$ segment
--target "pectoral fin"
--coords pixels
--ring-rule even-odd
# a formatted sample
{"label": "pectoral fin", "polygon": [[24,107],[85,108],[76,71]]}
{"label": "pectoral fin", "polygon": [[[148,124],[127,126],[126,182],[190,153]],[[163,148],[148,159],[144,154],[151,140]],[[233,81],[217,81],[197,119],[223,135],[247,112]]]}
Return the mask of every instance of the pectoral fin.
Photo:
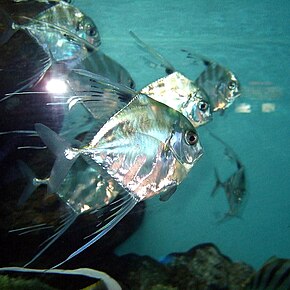
{"label": "pectoral fin", "polygon": [[162,192],[159,197],[160,202],[161,201],[165,201],[169,200],[172,195],[174,194],[177,189],[177,185],[175,184],[172,185],[165,190],[167,191]]}

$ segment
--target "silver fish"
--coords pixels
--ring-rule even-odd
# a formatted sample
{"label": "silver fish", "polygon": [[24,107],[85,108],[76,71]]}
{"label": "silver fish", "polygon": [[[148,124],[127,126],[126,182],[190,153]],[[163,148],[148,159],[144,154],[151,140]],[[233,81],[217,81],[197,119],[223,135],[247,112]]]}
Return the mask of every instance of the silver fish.
{"label": "silver fish", "polygon": [[192,81],[188,79],[179,72],[175,72],[165,77],[160,79],[148,85],[140,91],[141,92],[160,102],[165,104],[170,107],[180,112],[192,123],[194,127],[197,127],[205,124],[211,120],[211,112],[210,105],[205,101],[205,97],[201,91],[195,85]]}
{"label": "silver fish", "polygon": [[229,206],[229,211],[225,215],[225,216],[221,221],[225,220],[232,217],[238,217],[241,213],[241,211],[245,203],[246,199],[246,182],[245,167],[238,158],[236,154],[231,147],[222,140],[217,136],[210,132],[210,135],[224,145],[226,149],[226,155],[236,163],[237,169],[226,181],[222,182],[219,177],[216,169],[215,168],[216,182],[215,186],[212,192],[212,196],[215,194],[219,187],[221,187],[224,189]]}
{"label": "silver fish", "polygon": [[[205,101],[209,103],[213,112],[226,109],[233,103],[236,98],[240,96],[240,86],[239,82],[234,74],[228,69],[217,63],[197,54],[191,53],[185,50],[181,50],[187,53],[187,58],[194,59],[195,62],[202,62],[206,67],[204,71],[197,77],[193,83],[200,91],[200,93],[204,98]],[[157,60],[165,70],[168,75],[173,73],[177,71],[175,67],[163,56],[153,48],[145,43],[140,39],[130,30],[131,37],[132,36],[140,47],[147,52]]]}
{"label": "silver fish", "polygon": [[194,82],[196,86],[203,90],[207,97],[207,99],[211,106],[214,112],[227,109],[235,100],[241,94],[240,89],[240,85],[238,80],[233,72],[221,65],[202,56],[196,54],[188,53],[187,57],[193,59],[198,60],[203,62],[206,67],[204,71],[200,74]]}
{"label": "silver fish", "polygon": [[[28,42],[35,42],[31,48],[40,60],[36,67],[33,67],[33,74],[26,79],[19,82],[20,88],[15,91],[16,93],[34,85],[40,81],[52,64],[60,61],[64,63],[68,69],[70,69],[86,58],[91,51],[97,50],[100,44],[100,37],[96,26],[92,20],[75,7],[65,2],[61,1],[31,18],[24,15],[18,15],[14,17],[18,20],[12,19],[10,15],[3,9],[0,10],[1,20],[2,24],[0,28],[2,32],[0,36],[0,41],[1,47],[5,47],[5,51],[10,50],[8,57],[9,61],[2,60],[0,64],[1,66],[1,75],[13,71],[17,71],[17,62],[14,61],[18,56],[18,52],[15,48],[14,43],[18,43],[15,39],[19,38],[19,31],[33,39]],[[3,101],[10,97],[3,97],[0,101]],[[34,56],[28,60],[34,61]],[[27,58],[26,63],[23,67],[27,67]],[[13,47],[9,47],[10,41]],[[23,39],[27,42],[25,35]],[[35,45],[40,47],[35,49]]]}
{"label": "silver fish", "polygon": [[[41,139],[56,156],[56,160],[47,183],[49,192],[63,193],[59,195],[71,207],[72,213],[66,220],[63,226],[45,248],[38,253],[27,265],[31,263],[58,238],[75,220],[81,213],[93,213],[98,211],[96,195],[85,195],[81,189],[72,195],[62,189],[68,174],[81,156],[98,174],[106,172],[104,180],[124,196],[115,202],[107,201],[114,211],[102,226],[97,229],[88,242],[55,267],[61,265],[81,252],[103,236],[121,220],[139,201],[161,194],[165,199],[174,192],[203,153],[195,128],[182,114],[144,95],[118,84],[106,83],[95,78],[93,82],[97,91],[92,91],[90,97],[87,90],[87,96],[79,97],[76,101],[89,107],[95,102],[99,102],[101,96],[105,95],[114,103],[119,97],[127,98],[131,94],[131,102],[108,120],[101,128],[93,129],[87,134],[82,146],[72,147],[70,143],[42,124],[36,124],[35,127]],[[102,106],[111,106],[110,102],[105,102]],[[75,167],[74,176],[78,173],[78,167]],[[91,107],[96,111],[96,105]],[[98,107],[99,112],[104,108]],[[108,182],[108,175],[112,183]]]}

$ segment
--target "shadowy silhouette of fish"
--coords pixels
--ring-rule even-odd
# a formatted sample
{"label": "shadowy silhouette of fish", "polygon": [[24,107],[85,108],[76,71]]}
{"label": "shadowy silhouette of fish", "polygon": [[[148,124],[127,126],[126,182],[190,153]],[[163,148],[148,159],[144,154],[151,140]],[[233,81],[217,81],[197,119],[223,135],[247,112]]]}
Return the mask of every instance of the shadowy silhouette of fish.
{"label": "shadowy silhouette of fish", "polygon": [[241,213],[242,207],[244,206],[246,199],[246,182],[245,167],[238,158],[236,154],[232,148],[225,142],[213,133],[209,131],[210,135],[221,143],[225,146],[225,154],[232,160],[236,163],[237,169],[226,181],[222,182],[218,175],[217,169],[215,169],[216,182],[215,186],[212,191],[211,195],[214,196],[217,190],[221,187],[224,189],[228,203],[229,209],[225,216],[221,221],[227,220],[229,218],[234,217],[238,217]]}

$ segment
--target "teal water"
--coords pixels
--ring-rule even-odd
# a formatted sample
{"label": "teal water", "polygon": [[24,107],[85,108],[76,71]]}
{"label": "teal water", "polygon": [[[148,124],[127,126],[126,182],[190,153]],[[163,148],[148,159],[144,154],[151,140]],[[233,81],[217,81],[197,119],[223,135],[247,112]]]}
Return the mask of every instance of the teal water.
{"label": "teal water", "polygon": [[[179,49],[185,49],[202,54],[230,68],[238,77],[242,86],[242,96],[223,116],[215,115],[213,121],[206,126],[234,148],[246,168],[247,180],[247,201],[241,219],[236,218],[218,225],[218,218],[222,217],[227,208],[227,201],[221,189],[214,199],[210,194],[215,183],[214,168],[218,170],[223,181],[236,169],[224,156],[223,147],[212,138],[203,127],[198,131],[205,150],[204,156],[170,200],[162,204],[158,199],[149,200],[144,222],[136,233],[116,251],[120,254],[132,252],[160,258],[168,253],[187,250],[197,244],[208,242],[215,243],[223,253],[235,260],[244,261],[258,268],[266,259],[273,255],[290,258],[290,172],[289,168],[290,124],[289,78],[290,74],[290,36],[289,31],[290,5],[288,1],[205,1],[201,0],[191,1],[135,1],[75,0],[74,4],[93,18],[101,34],[103,51],[123,65],[130,72],[139,88],[164,75],[163,70],[159,68],[151,68],[144,59],[145,54],[138,48],[129,34],[129,30],[133,30],[139,37],[159,51],[180,71],[190,78],[194,67]],[[240,112],[242,108],[247,108],[246,112]]]}

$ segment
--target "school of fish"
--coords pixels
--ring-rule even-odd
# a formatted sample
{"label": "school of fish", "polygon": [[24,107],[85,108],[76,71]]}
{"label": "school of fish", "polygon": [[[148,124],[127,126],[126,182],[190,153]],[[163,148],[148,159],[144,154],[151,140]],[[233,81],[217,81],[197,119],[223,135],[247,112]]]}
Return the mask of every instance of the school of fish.
{"label": "school of fish", "polygon": [[[35,94],[44,100],[48,96],[56,101],[52,103],[44,101],[43,111],[47,107],[62,108],[64,116],[61,128],[57,130],[50,128],[49,122],[35,121],[32,127],[26,128],[30,135],[31,130],[55,157],[54,165],[46,176],[39,176],[39,172],[34,172],[26,162],[18,161],[17,166],[28,181],[19,199],[18,206],[28,203],[31,196],[39,186],[46,186],[49,193],[54,193],[67,205],[68,213],[54,234],[39,251],[25,266],[30,265],[60,237],[76,220],[80,215],[88,214],[96,216],[96,228],[83,245],[53,267],[57,267],[76,256],[105,235],[139,202],[158,195],[161,201],[168,200],[205,152],[197,131],[198,126],[203,126],[212,120],[214,112],[227,109],[240,94],[240,84],[232,72],[216,62],[188,53],[188,58],[196,58],[205,66],[204,71],[194,80],[189,79],[178,71],[161,55],[131,32],[137,43],[158,60],[165,69],[167,75],[155,80],[140,90],[135,90],[135,83],[126,69],[100,51],[100,35],[95,22],[68,1],[4,0],[0,7],[0,52],[7,53],[7,58],[0,60],[0,76],[6,77],[7,83],[0,90],[0,110],[10,110],[14,99],[20,104]],[[244,167],[231,150],[230,158],[236,162],[238,171],[225,182],[217,181],[215,190],[221,185],[225,190],[230,209],[227,216],[237,216],[246,195]],[[18,77],[10,82],[11,73],[18,75],[22,67],[23,59],[31,59],[27,77]],[[25,134],[22,128],[8,129],[2,124],[0,137],[4,138],[14,134]],[[64,86],[62,91],[49,91],[47,84],[57,78],[59,87]],[[15,49],[24,42],[34,48],[34,54]],[[100,223],[101,211],[106,207],[112,214]],[[35,5],[35,10],[27,9],[28,5]],[[1,160],[12,154],[9,150]],[[29,150],[37,150],[31,145]]]}

